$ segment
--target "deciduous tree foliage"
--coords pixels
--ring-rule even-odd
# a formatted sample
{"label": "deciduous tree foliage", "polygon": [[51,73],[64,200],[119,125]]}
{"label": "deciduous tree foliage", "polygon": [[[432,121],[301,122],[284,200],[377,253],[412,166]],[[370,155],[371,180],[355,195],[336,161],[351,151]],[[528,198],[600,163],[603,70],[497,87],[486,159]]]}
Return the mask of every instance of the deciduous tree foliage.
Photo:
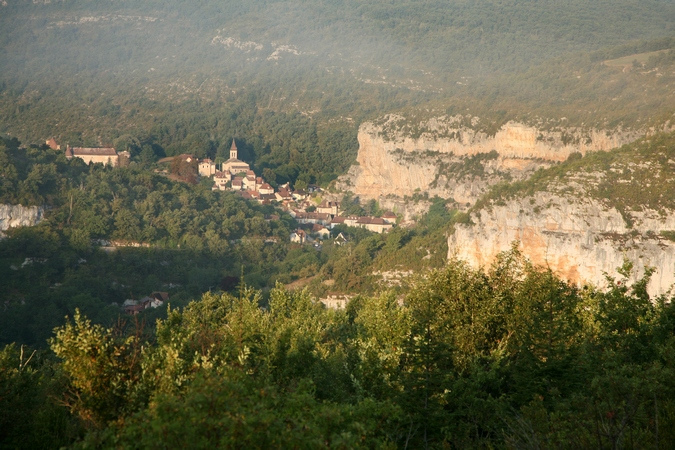
{"label": "deciduous tree foliage", "polygon": [[[50,389],[87,431],[80,445],[161,447],[169,444],[201,447],[417,447],[621,447],[668,446],[674,437],[675,388],[673,358],[675,339],[675,312],[669,297],[650,298],[645,291],[650,272],[633,285],[625,285],[631,274],[630,263],[619,269],[620,279],[609,278],[608,289],[575,288],[545,269],[533,266],[514,249],[501,255],[487,271],[478,271],[457,260],[419,279],[403,299],[393,293],[355,299],[345,311],[325,310],[305,292],[290,292],[277,286],[265,303],[259,293],[242,285],[238,295],[210,293],[160,321],[151,337],[129,330],[126,335],[94,324],[80,315],[57,330],[51,344],[58,359],[53,365],[66,385],[55,383]],[[22,411],[48,399],[31,397],[29,386],[39,382],[28,377],[23,385],[16,381],[22,370],[4,372],[3,387]],[[3,352],[3,368],[20,362],[10,346]],[[12,443],[17,430],[10,427],[3,441]]]}

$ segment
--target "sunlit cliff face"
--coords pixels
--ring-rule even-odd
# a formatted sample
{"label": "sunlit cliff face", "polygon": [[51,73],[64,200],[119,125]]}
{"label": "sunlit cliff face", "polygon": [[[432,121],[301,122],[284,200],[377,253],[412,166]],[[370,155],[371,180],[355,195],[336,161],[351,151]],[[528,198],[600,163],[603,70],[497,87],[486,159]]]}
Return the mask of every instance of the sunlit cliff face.
{"label": "sunlit cliff face", "polygon": [[634,222],[630,229],[620,212],[593,199],[570,195],[562,195],[540,192],[530,197],[509,200],[504,205],[492,205],[472,214],[472,224],[457,224],[453,233],[448,237],[449,257],[455,256],[470,263],[473,267],[489,267],[495,259],[498,253],[509,250],[514,243],[532,263],[548,268],[561,277],[578,284],[590,283],[604,288],[607,274],[617,278],[617,268],[621,267],[626,259],[634,264],[635,272],[632,282],[643,275],[646,266],[656,268],[649,285],[650,295],[664,294],[675,282],[675,243],[660,236],[659,230],[675,229],[675,213],[666,216],[647,210],[633,214]]}
{"label": "sunlit cliff face", "polygon": [[[436,196],[453,199],[461,205],[472,204],[492,185],[500,181],[521,179],[533,173],[536,169],[566,160],[573,153],[608,150],[637,139],[641,133],[617,131],[608,133],[600,130],[567,130],[569,137],[563,141],[562,132],[540,131],[536,128],[517,123],[507,123],[493,136],[434,118],[428,125],[429,132],[424,132],[418,137],[407,136],[403,133],[393,133],[371,123],[365,123],[360,128],[358,138],[359,142],[358,165],[352,167],[348,176],[343,179],[343,188],[365,198],[375,198],[391,195],[399,197],[412,196],[416,193],[426,193],[431,197]],[[480,161],[482,168],[464,169],[467,158],[490,154],[494,155]]]}

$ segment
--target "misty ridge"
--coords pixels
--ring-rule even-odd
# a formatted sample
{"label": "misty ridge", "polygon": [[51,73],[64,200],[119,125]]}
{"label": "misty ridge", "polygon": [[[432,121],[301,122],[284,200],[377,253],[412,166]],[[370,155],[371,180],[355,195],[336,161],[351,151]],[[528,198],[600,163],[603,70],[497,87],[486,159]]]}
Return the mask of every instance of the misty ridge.
{"label": "misty ridge", "polygon": [[[219,91],[246,89],[256,92],[274,87],[291,103],[320,105],[319,99],[341,94],[331,84],[350,91],[357,99],[375,88],[382,90],[379,96],[402,97],[401,101],[419,103],[435,98],[471,94],[470,88],[506,74],[525,74],[530,69],[566,56],[578,63],[579,56],[636,42],[672,37],[674,6],[665,1],[633,2],[629,1],[559,2],[551,1],[423,2],[375,2],[339,1],[333,2],[255,1],[244,4],[212,2],[149,1],[101,3],[65,0],[52,2],[13,1],[2,7],[2,56],[5,63],[2,78],[23,90],[32,83],[74,77],[86,85],[88,76],[103,76],[106,84],[124,78],[124,83],[139,88],[170,80],[186,84],[186,94],[194,94],[205,80],[217,86],[204,97],[214,99]],[[669,42],[651,43],[668,50]],[[380,109],[389,103],[382,98]]]}

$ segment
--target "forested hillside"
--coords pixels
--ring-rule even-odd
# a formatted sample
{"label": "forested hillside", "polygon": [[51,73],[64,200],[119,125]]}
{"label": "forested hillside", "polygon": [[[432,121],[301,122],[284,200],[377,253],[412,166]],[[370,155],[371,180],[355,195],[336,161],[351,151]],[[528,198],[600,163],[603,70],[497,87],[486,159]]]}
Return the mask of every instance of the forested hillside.
{"label": "forested hillside", "polygon": [[[24,141],[55,136],[61,143],[115,145],[137,151],[149,144],[158,156],[190,151],[200,156],[223,156],[233,135],[242,140],[242,155],[258,169],[271,168],[281,180],[294,180],[300,173],[323,184],[346,170],[356,155],[356,130],[361,121],[399,110],[481,116],[482,126],[491,131],[509,119],[568,121],[564,125],[641,127],[666,120],[672,115],[672,47],[674,7],[669,1],[576,1],[438,2],[336,2],[256,1],[243,4],[227,2],[148,1],[103,3],[78,0],[36,3],[16,0],[0,7],[0,58],[0,129]],[[628,71],[602,64],[604,60],[659,50],[666,51]]]}
{"label": "forested hillside", "polygon": [[[19,148],[18,140],[3,140],[0,144],[0,159],[3,163],[0,202],[41,205],[47,209],[44,220],[34,227],[15,228],[7,231],[9,238],[0,240],[0,275],[4,288],[0,294],[3,312],[0,316],[0,342],[14,341],[41,346],[65,314],[72,314],[77,307],[99,323],[112,324],[121,313],[120,305],[126,298],[139,298],[153,291],[171,291],[175,306],[184,303],[210,289],[232,289],[228,277],[237,279],[243,271],[249,282],[258,287],[273,285],[281,271],[277,266],[299,258],[299,267],[316,262],[317,256],[312,249],[288,254],[288,234],[295,221],[287,216],[270,219],[266,216],[275,211],[272,207],[263,208],[249,203],[231,193],[212,192],[209,185],[191,185],[156,174],[141,164],[115,169],[98,165],[87,166],[80,159],[67,160],[63,154],[44,147]],[[112,253],[104,253],[99,247],[109,245],[112,240],[122,247]],[[283,268],[285,276],[293,277],[293,268]],[[303,262],[305,252],[310,257]]]}
{"label": "forested hillside", "polygon": [[[372,275],[373,270],[406,269],[425,269],[442,266],[445,261],[444,227],[452,216],[440,198],[416,228],[395,230],[387,235],[377,235],[362,229],[340,226],[333,233],[342,232],[350,243],[339,247],[330,240],[320,248],[290,244],[288,234],[298,226],[293,218],[272,206],[246,201],[231,192],[212,191],[209,178],[196,185],[182,182],[154,172],[155,165],[140,160],[123,169],[84,164],[79,158],[67,160],[63,153],[41,146],[22,147],[17,139],[0,139],[0,204],[40,205],[46,209],[43,220],[35,226],[14,228],[6,231],[7,239],[0,239],[0,278],[4,283],[0,295],[0,343],[17,342],[43,348],[54,327],[78,308],[96,323],[111,326],[122,313],[121,306],[125,299],[138,299],[154,291],[169,291],[174,308],[200,297],[205,291],[232,291],[243,278],[247,285],[268,292],[277,282],[287,284],[300,280],[317,296],[327,293],[326,280],[332,280],[332,289],[352,293],[368,293],[377,291],[379,277]],[[346,196],[343,207],[347,213],[360,215],[377,213],[376,201],[364,206]],[[150,321],[166,313],[165,307],[145,314]],[[113,251],[103,251],[114,242]]]}

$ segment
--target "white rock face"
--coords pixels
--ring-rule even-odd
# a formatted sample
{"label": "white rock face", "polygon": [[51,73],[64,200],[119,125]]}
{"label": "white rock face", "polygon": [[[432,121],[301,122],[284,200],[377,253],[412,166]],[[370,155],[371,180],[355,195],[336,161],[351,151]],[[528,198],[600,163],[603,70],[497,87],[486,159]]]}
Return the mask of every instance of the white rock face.
{"label": "white rock face", "polygon": [[44,210],[42,207],[32,206],[27,207],[20,205],[14,205],[0,204],[0,232],[5,231],[10,228],[24,226],[33,226],[40,222],[43,218]]}
{"label": "white rock face", "polygon": [[498,253],[509,250],[514,241],[518,241],[520,250],[535,264],[548,267],[561,277],[578,284],[589,283],[601,287],[605,285],[605,273],[617,278],[617,268],[622,266],[625,258],[633,262],[636,272],[633,281],[644,274],[645,266],[656,267],[647,290],[654,296],[667,292],[675,282],[675,243],[659,236],[661,230],[675,230],[675,211],[665,216],[652,211],[632,212],[634,223],[632,228],[628,228],[622,216],[616,209],[607,207],[598,201],[578,196],[564,196],[547,192],[540,192],[532,196],[508,201],[504,204],[482,209],[471,217],[473,225],[457,225],[453,234],[448,238],[449,257],[455,256],[470,263],[473,267],[487,267],[492,263]]}
{"label": "white rock face", "polygon": [[[553,163],[564,161],[571,153],[608,150],[633,141],[640,137],[640,133],[616,131],[611,133],[598,130],[567,129],[563,131],[540,131],[533,127],[513,122],[506,123],[493,137],[460,124],[460,118],[435,118],[420,124],[421,133],[415,138],[407,135],[396,126],[402,118],[391,115],[386,123],[377,126],[372,123],[365,123],[360,127],[358,135],[359,147],[357,162],[340,181],[339,188],[351,191],[361,197],[375,199],[388,196],[406,197],[419,193],[453,199],[461,204],[473,204],[491,185],[506,179],[523,179],[539,168],[549,166]],[[493,152],[497,152],[496,158],[483,160],[484,173],[457,173],[457,168],[471,156]]]}

